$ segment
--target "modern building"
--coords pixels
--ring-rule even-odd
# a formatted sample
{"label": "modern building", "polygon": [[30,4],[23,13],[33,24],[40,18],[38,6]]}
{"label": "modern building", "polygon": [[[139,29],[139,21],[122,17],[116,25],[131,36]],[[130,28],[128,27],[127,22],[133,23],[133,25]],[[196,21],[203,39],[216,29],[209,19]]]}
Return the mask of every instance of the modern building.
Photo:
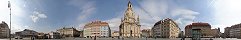
{"label": "modern building", "polygon": [[213,35],[209,32],[212,32],[211,27],[211,25],[207,23],[197,22],[198,23],[193,23],[189,25],[188,24],[185,28],[185,37],[190,37],[195,36],[192,34],[201,34],[198,36],[203,37],[213,37]]}
{"label": "modern building", "polygon": [[39,33],[33,30],[25,29],[23,31],[15,32],[16,36],[23,37],[24,38],[37,37],[38,34]]}
{"label": "modern building", "polygon": [[61,36],[64,37],[79,37],[80,34],[79,31],[72,27],[73,28],[67,28],[63,27],[63,28],[57,30],[58,34],[59,32]]}
{"label": "modern building", "polygon": [[56,32],[52,32],[54,31],[48,33],[48,38],[51,39],[57,39],[61,38],[61,37],[60,33]]}
{"label": "modern building", "polygon": [[141,30],[141,36],[144,37],[151,37],[151,29],[145,29]]}
{"label": "modern building", "polygon": [[154,27],[152,27],[152,33],[153,37],[167,38],[177,38],[180,32],[180,28],[178,26],[172,19],[168,18],[166,18],[166,19],[158,21],[158,22],[154,24]]}
{"label": "modern building", "polygon": [[230,38],[241,38],[241,23],[239,24],[233,25],[230,27],[226,27],[225,30],[224,35],[225,33],[225,37]]}
{"label": "modern building", "polygon": [[141,26],[139,20],[139,15],[137,18],[135,15],[133,9],[132,11],[132,6],[130,1],[129,0],[127,10],[125,11],[124,18],[121,19],[121,23],[119,27],[120,32],[119,32],[121,37],[141,37],[140,34],[141,34],[140,30],[141,32],[140,28]]}
{"label": "modern building", "polygon": [[107,22],[97,21],[92,21],[92,22],[85,25],[84,28],[84,32],[83,30],[84,36],[84,37],[88,37],[86,38],[91,37],[96,37],[94,36],[101,37],[111,37],[111,31],[108,23]]}
{"label": "modern building", "polygon": [[115,38],[119,37],[119,31],[115,31],[111,34],[113,38],[114,36]]}
{"label": "modern building", "polygon": [[1,24],[0,22],[0,38],[8,38],[9,36],[9,32],[10,34],[9,30],[10,30],[7,24],[6,24],[3,20]]}

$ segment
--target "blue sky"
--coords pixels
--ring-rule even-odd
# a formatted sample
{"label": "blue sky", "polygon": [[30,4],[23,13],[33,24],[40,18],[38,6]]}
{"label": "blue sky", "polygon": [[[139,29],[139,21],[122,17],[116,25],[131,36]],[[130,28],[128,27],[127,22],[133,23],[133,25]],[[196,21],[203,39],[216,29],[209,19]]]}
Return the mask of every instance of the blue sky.
{"label": "blue sky", "polygon": [[[7,6],[8,2],[9,1],[11,1],[12,13],[12,30],[13,32],[20,31],[24,29],[30,29],[35,30],[39,32],[46,32],[55,31],[60,28],[65,27],[74,27],[78,29],[79,30],[81,30],[86,23],[97,20],[108,22],[112,30],[118,30],[118,27],[120,23],[120,19],[122,18],[127,7],[127,4],[128,0],[2,0],[0,2],[0,21],[6,21],[9,25],[9,10]],[[131,0],[135,14],[140,16],[141,26],[142,24],[141,29],[149,29],[153,27],[154,23],[158,21],[166,18],[170,18],[174,20],[179,26],[183,31],[186,24],[187,25],[193,22],[206,22],[211,24],[213,29],[214,28],[221,28],[222,33],[224,28],[232,25],[241,23],[241,15],[239,10],[241,10],[241,1],[235,0]]]}

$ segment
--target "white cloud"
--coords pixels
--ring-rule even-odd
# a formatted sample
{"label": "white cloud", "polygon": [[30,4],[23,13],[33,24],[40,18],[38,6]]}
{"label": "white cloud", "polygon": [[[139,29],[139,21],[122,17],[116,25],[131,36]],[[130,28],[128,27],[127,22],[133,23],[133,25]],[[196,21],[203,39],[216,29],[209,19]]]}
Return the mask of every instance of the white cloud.
{"label": "white cloud", "polygon": [[191,10],[180,8],[175,8],[177,9],[173,9],[171,12],[171,15],[173,18],[178,17],[175,21],[177,22],[175,23],[179,23],[178,24],[181,29],[184,29],[186,25],[191,24],[194,20],[198,14],[201,14],[199,13]]}
{"label": "white cloud", "polygon": [[80,30],[84,30],[83,29],[85,25],[86,24],[88,23],[82,23],[78,25],[79,26],[75,28],[77,29]]}
{"label": "white cloud", "polygon": [[38,11],[35,11],[33,12],[34,14],[30,16],[32,20],[34,23],[38,21],[40,19],[46,18],[48,17],[44,14]]}
{"label": "white cloud", "polygon": [[104,21],[108,23],[110,28],[112,29],[110,30],[115,30],[115,31],[119,30],[119,26],[121,22],[121,17],[115,17],[117,18],[108,19],[110,20],[106,20]]}
{"label": "white cloud", "polygon": [[215,0],[214,9],[215,7],[214,15],[213,15],[215,20],[215,24],[216,23],[220,25],[226,25],[230,26],[236,24],[241,23],[241,20],[240,22],[241,18],[240,19],[241,15],[240,13],[241,13],[240,9],[241,10],[240,6],[241,8],[241,1],[239,0],[217,0],[216,2]]}
{"label": "white cloud", "polygon": [[[12,11],[11,9],[12,14],[11,12],[12,16],[11,14],[12,19],[11,17],[12,21],[11,19],[12,23],[11,22],[12,26],[11,28],[13,28],[11,30],[13,31],[10,33],[13,33],[20,30],[27,28],[31,28],[26,26],[20,25],[21,24],[24,22],[20,20],[25,19],[23,17],[27,16],[26,15],[25,9],[20,6],[21,4],[21,2],[13,0],[10,0],[11,3],[11,7]],[[8,6],[8,0],[0,0],[0,7],[1,5],[0,10],[0,21],[5,21],[10,27],[10,14],[9,16],[10,12]]]}
{"label": "white cloud", "polygon": [[78,23],[79,21],[80,23],[78,27],[75,27],[79,30],[82,30],[84,27],[86,23],[89,23],[85,21],[89,19],[86,18],[92,15],[91,14],[95,13],[96,11],[95,1],[85,0],[70,0],[69,3],[69,4],[74,6],[78,8],[79,8],[80,11],[78,15],[77,13],[78,17],[76,18]]}
{"label": "white cloud", "polygon": [[[163,0],[144,0],[139,2],[137,2],[141,5],[139,6],[135,5],[134,4],[133,9],[135,13],[135,14],[140,16],[141,29],[149,29],[153,27],[154,23],[156,23],[156,22],[165,18],[171,18],[178,23],[179,27],[182,29],[184,28],[186,24],[190,24],[196,17],[199,13],[200,15],[200,13],[187,9],[180,7],[177,6],[178,5],[168,3],[171,1]],[[121,21],[120,20],[121,17],[118,17],[114,18],[107,20],[110,25],[116,27],[114,28],[118,28],[118,25],[119,27]],[[124,10],[123,13],[120,14],[123,14],[118,16],[123,16],[124,14]],[[171,6],[169,5],[176,6],[178,7],[170,7]],[[119,21],[116,21],[117,20]]]}
{"label": "white cloud", "polygon": [[12,26],[12,30],[11,33],[13,33],[24,30],[25,29],[33,29],[33,27],[21,25],[17,24],[13,24]]}
{"label": "white cloud", "polygon": [[219,25],[216,27],[220,27],[222,31],[223,30],[224,30],[225,27],[227,27],[237,24],[241,23],[241,17],[240,19],[241,15],[241,10],[240,12],[241,8],[241,0],[218,0],[214,1],[214,5],[213,3],[214,9],[214,14],[212,15],[214,18],[214,24],[212,25]]}
{"label": "white cloud", "polygon": [[76,19],[79,21],[83,21],[84,20],[92,14],[95,13],[96,10],[95,3],[94,1],[84,0],[70,0],[69,4],[74,6],[78,8],[80,8],[80,13],[78,15],[80,16]]}

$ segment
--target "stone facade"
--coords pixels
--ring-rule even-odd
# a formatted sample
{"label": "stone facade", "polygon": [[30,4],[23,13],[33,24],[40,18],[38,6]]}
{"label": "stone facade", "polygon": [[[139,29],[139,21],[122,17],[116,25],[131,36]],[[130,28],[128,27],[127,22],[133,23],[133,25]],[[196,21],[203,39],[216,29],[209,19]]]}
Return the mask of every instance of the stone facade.
{"label": "stone facade", "polygon": [[58,29],[57,32],[60,33],[61,36],[64,37],[79,37],[80,34],[79,31],[72,27],[73,28],[67,28],[63,27],[65,28]]}
{"label": "stone facade", "polygon": [[240,34],[241,36],[241,22],[240,24],[232,25],[231,27],[227,27],[225,28],[225,32],[224,33],[226,38],[241,38]]}
{"label": "stone facade", "polygon": [[180,28],[178,26],[172,19],[168,18],[167,19],[161,20],[156,23],[155,24],[153,28],[152,29],[152,33],[153,37],[157,37],[166,38],[177,38],[180,32]]}
{"label": "stone facade", "polygon": [[10,30],[8,25],[3,21],[4,22],[0,23],[0,38],[8,38],[9,36],[9,30]]}
{"label": "stone facade", "polygon": [[119,37],[119,31],[115,31],[111,34],[112,36],[113,37]]}
{"label": "stone facade", "polygon": [[92,21],[94,22],[89,23],[84,26],[84,32],[83,30],[84,36],[85,37],[96,37],[94,36],[101,37],[111,37],[111,31],[108,23],[106,22],[96,21]]}
{"label": "stone facade", "polygon": [[61,37],[60,33],[58,32],[49,32],[48,34],[48,38],[53,39],[60,39]]}
{"label": "stone facade", "polygon": [[220,28],[214,28],[216,29],[211,29],[211,33],[212,31],[211,35],[216,38],[220,38],[221,36]]}
{"label": "stone facade", "polygon": [[151,37],[151,29],[145,29],[141,30],[141,36],[144,37]]}
{"label": "stone facade", "polygon": [[139,15],[136,19],[136,17],[132,9],[132,6],[130,0],[128,3],[128,7],[126,11],[125,10],[124,18],[121,19],[121,23],[119,27],[120,32],[120,36],[123,37],[140,37],[141,32],[140,34],[140,28],[141,26],[139,20]]}

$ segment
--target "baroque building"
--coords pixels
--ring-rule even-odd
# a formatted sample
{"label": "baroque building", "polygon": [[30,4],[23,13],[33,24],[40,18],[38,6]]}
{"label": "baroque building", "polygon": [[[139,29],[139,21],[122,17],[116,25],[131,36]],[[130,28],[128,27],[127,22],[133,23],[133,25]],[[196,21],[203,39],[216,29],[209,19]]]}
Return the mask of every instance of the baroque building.
{"label": "baroque building", "polygon": [[172,19],[168,18],[167,19],[161,20],[154,24],[154,27],[152,27],[152,33],[153,37],[164,38],[177,38],[178,37],[180,32],[180,28],[178,26]]}
{"label": "baroque building", "polygon": [[78,30],[72,27],[73,28],[67,28],[63,27],[63,28],[57,30],[58,34],[59,32],[61,36],[64,37],[79,37],[80,34]]}
{"label": "baroque building", "polygon": [[123,37],[140,37],[140,28],[141,26],[139,21],[139,17],[140,16],[136,17],[132,9],[132,6],[130,0],[128,3],[128,7],[126,11],[125,10],[124,18],[121,19],[121,23],[119,27],[120,32],[120,36]]}

